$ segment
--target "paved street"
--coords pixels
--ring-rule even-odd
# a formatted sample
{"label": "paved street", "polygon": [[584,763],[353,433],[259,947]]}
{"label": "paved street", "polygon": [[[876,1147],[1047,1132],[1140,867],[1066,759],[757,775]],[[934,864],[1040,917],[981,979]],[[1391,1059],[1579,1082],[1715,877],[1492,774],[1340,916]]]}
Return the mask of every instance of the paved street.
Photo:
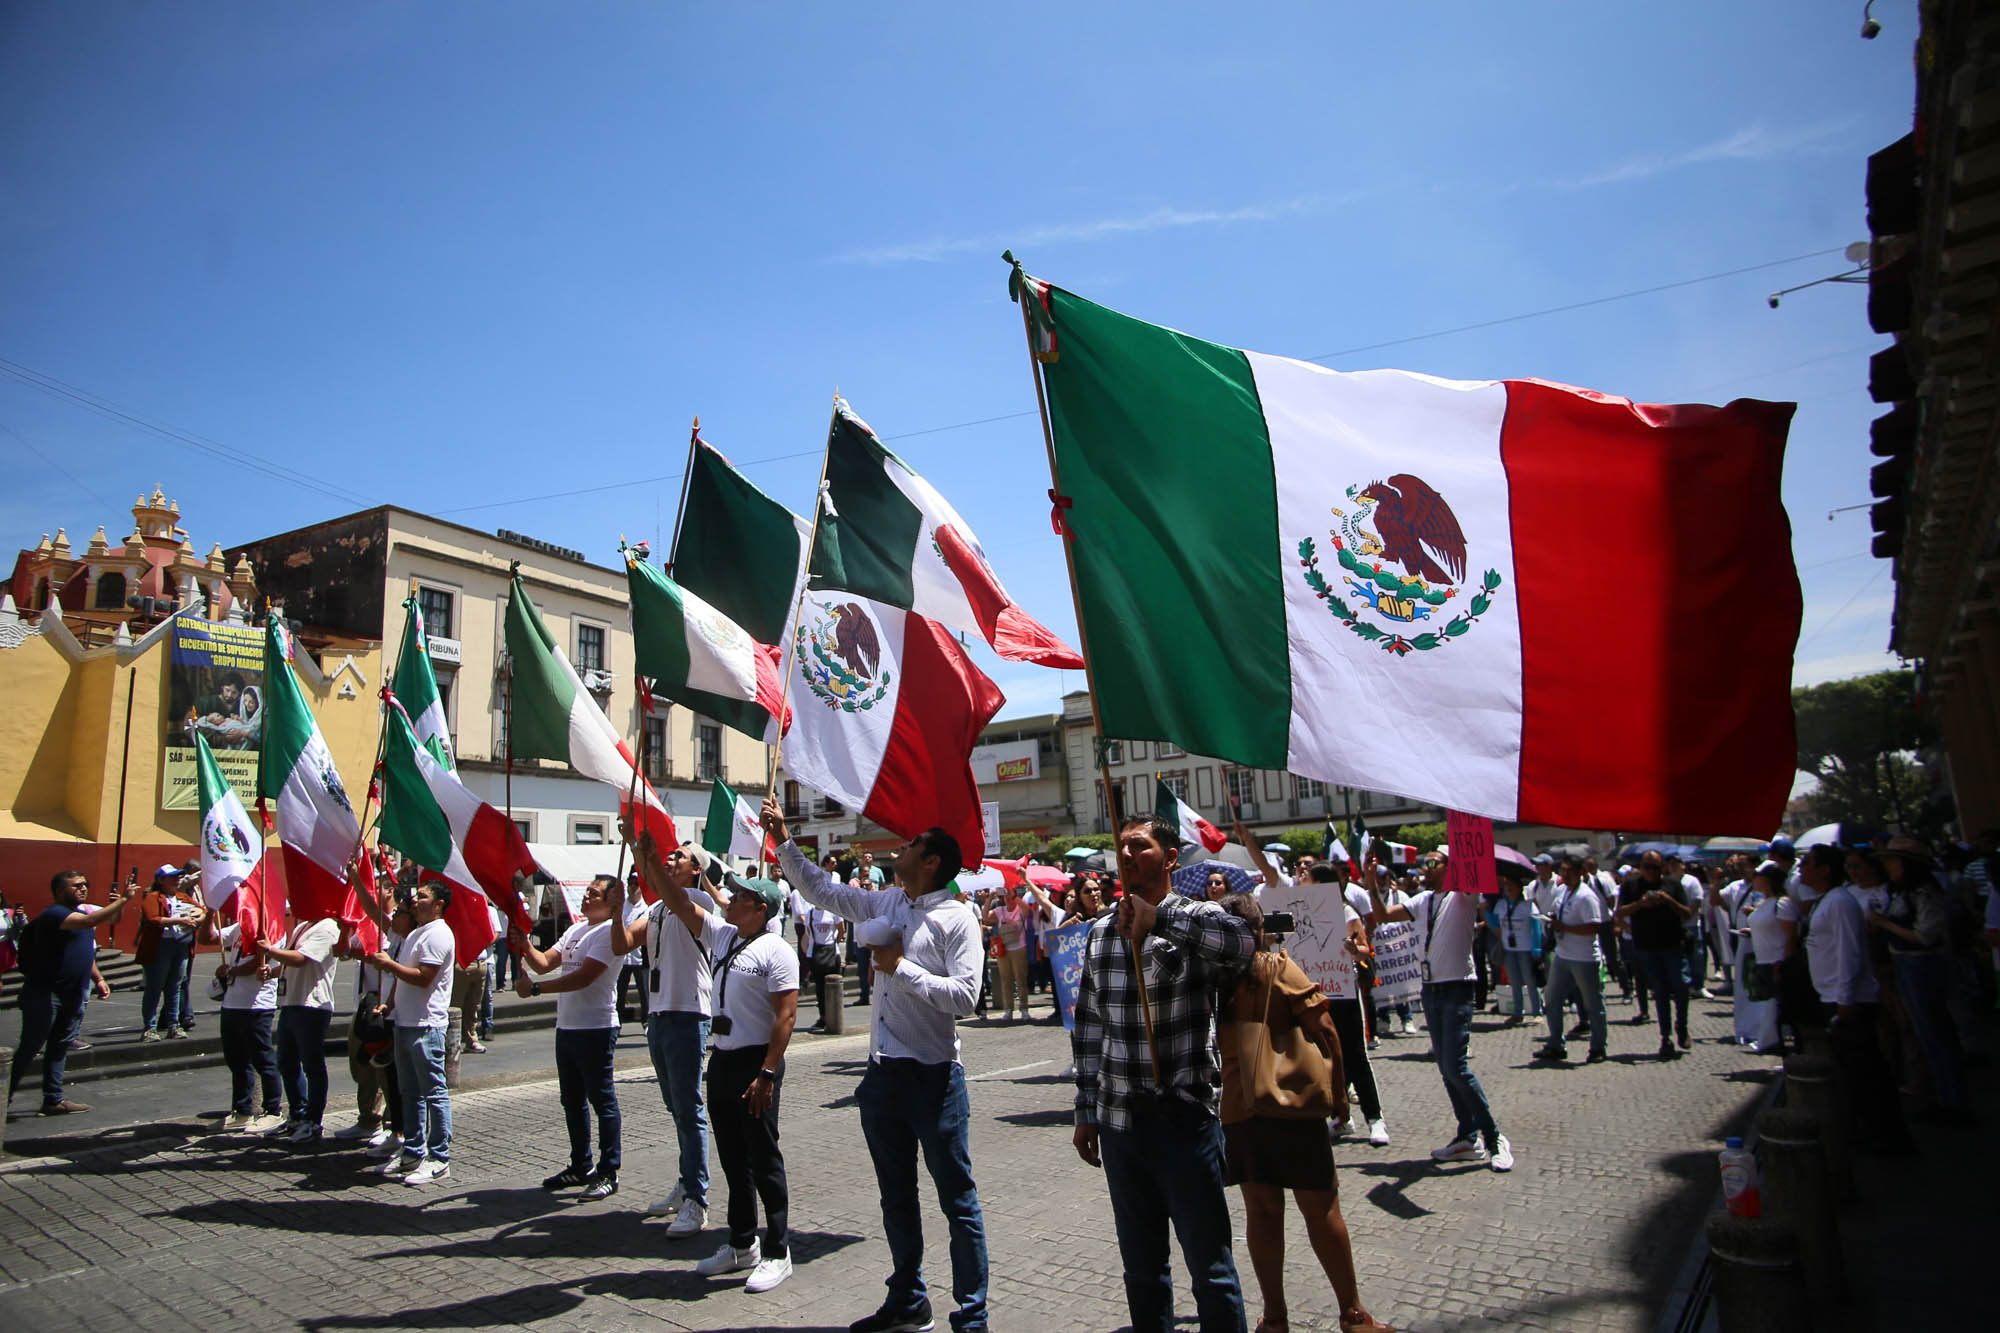
{"label": "paved street", "polygon": [[[782,1124],[793,1199],[795,1277],[762,1297],[692,1272],[723,1238],[717,1225],[694,1242],[668,1242],[663,1221],[642,1212],[671,1185],[673,1131],[648,1074],[621,1075],[626,1151],[622,1193],[604,1204],[576,1207],[537,1188],[566,1155],[553,1079],[457,1095],[452,1179],[421,1191],[362,1172],[362,1155],[332,1147],[305,1156],[214,1132],[212,1120],[185,1118],[168,1138],[128,1128],[42,1139],[41,1153],[0,1165],[0,1326],[43,1330],[142,1327],[153,1333],[244,1328],[839,1329],[879,1304],[888,1258],[852,1096],[865,1052],[865,1010],[848,1036],[798,1040],[783,1091]],[[1695,1005],[1695,1051],[1675,1064],[1656,1064],[1654,1030],[1620,1023],[1631,1008],[1613,1004],[1612,1063],[1547,1071],[1527,1064],[1536,1031],[1481,1020],[1474,1062],[1520,1159],[1511,1177],[1472,1167],[1434,1169],[1427,1152],[1451,1134],[1445,1095],[1418,1035],[1384,1041],[1376,1059],[1394,1146],[1342,1145],[1336,1155],[1365,1298],[1380,1318],[1414,1330],[1502,1328],[1653,1330],[1716,1188],[1714,1152],[1760,1097],[1772,1063],[1726,1046],[1727,1001]],[[1117,1329],[1126,1323],[1118,1260],[1102,1180],[1070,1150],[1066,1036],[1053,1026],[973,1023],[964,1041],[975,1117],[974,1155],[990,1236],[996,1329]],[[1294,1216],[1288,1233],[1288,1283],[1295,1329],[1336,1329],[1335,1304]],[[931,1212],[928,1278],[948,1290],[943,1230]],[[10,1147],[51,1127],[30,1117],[9,1126]],[[1254,1324],[1258,1309],[1242,1245],[1237,1246]],[[221,1104],[227,1076],[216,1068],[210,1110]],[[1178,1310],[1193,1311],[1177,1264]]]}

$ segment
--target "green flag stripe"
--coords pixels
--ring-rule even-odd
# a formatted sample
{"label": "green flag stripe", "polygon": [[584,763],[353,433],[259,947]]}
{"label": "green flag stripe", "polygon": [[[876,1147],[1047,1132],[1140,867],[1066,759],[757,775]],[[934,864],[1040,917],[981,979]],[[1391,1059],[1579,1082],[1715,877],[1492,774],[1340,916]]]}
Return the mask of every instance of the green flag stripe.
{"label": "green flag stripe", "polygon": [[1277,504],[1269,441],[1251,367],[1241,352],[1120,315],[1052,288],[1059,358],[1045,370],[1061,487],[1070,498],[1074,574],[1105,735],[1128,739],[1169,739],[1196,753],[1221,755],[1258,768],[1286,769],[1291,698],[1288,637],[1281,579],[1290,567],[1277,550]]}
{"label": "green flag stripe", "polygon": [[737,796],[735,792],[718,779],[713,784],[702,840],[704,849],[718,856],[728,855],[732,844]]}
{"label": "green flag stripe", "polygon": [[870,599],[907,609],[913,606],[912,562],[924,515],[890,479],[884,465],[889,452],[859,420],[844,412],[836,412],[829,435],[826,470],[829,493],[841,525],[840,582],[824,586],[843,588]]}
{"label": "green flag stripe", "polygon": [[515,573],[505,618],[505,640],[511,664],[511,712],[509,724],[510,750],[515,757],[570,761],[570,715],[575,702],[575,686],[556,658],[557,645]]}
{"label": "green flag stripe", "polygon": [[404,632],[391,685],[393,691],[412,717],[418,717],[439,698],[435,677],[419,632],[420,616],[415,600],[411,598],[403,603],[406,613]]}
{"label": "green flag stripe", "polygon": [[386,717],[380,817],[378,823],[380,840],[425,867],[436,869],[449,865],[454,846],[448,819],[433,797],[416,760],[416,738],[402,714],[391,707]]}
{"label": "green flag stripe", "polygon": [[227,782],[213,756],[212,751],[199,731],[195,735],[197,755],[197,786],[199,807],[204,819],[222,799],[224,792],[229,790]]}
{"label": "green flag stripe", "polygon": [[267,619],[264,670],[264,727],[258,762],[258,794],[272,800],[280,795],[315,729],[305,697],[283,653],[275,615]]}
{"label": "green flag stripe", "polygon": [[743,479],[721,455],[704,443],[696,447],[688,482],[685,508],[671,572],[676,581],[733,621],[760,643],[777,644],[791,609],[801,554],[801,539],[790,512]]}
{"label": "green flag stripe", "polygon": [[628,561],[627,570],[637,672],[653,679],[665,690],[687,681],[691,667],[684,607],[679,588],[645,561]]}

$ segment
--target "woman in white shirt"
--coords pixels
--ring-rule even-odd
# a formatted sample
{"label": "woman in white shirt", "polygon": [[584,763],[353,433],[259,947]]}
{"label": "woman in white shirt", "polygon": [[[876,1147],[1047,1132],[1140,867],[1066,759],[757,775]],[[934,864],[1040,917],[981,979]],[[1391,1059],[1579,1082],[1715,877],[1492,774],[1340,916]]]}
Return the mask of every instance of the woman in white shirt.
{"label": "woman in white shirt", "polygon": [[[622,1154],[622,1120],[614,1085],[614,1053],[617,1017],[614,991],[618,978],[612,946],[612,909],[605,890],[618,884],[611,876],[596,876],[581,898],[582,919],[573,923],[550,951],[538,950],[518,927],[511,929],[507,942],[523,961],[516,977],[516,993],[525,998],[550,992],[557,995],[555,1048],[560,1097],[570,1142],[570,1165],[542,1182],[546,1191],[583,1186],[582,1201],[596,1201],[617,1193]],[[598,1121],[598,1155],[593,1169],[587,1100]],[[544,975],[561,967],[561,976],[546,982],[533,980],[528,973]]]}
{"label": "woman in white shirt", "polygon": [[1732,915],[1738,934],[1738,984],[1735,999],[1737,1039],[1763,1055],[1782,1051],[1778,997],[1779,967],[1794,945],[1798,918],[1797,904],[1786,892],[1786,873],[1774,862],[1766,861],[1756,868]]}

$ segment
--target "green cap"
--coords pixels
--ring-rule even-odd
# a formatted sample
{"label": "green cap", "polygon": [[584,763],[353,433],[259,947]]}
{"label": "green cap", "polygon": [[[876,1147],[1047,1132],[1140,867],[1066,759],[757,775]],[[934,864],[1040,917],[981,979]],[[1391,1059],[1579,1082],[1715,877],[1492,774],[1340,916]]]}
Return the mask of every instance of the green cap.
{"label": "green cap", "polygon": [[772,921],[783,915],[787,898],[785,886],[768,879],[730,875],[728,881],[731,893],[745,892],[761,898],[767,910],[767,915]]}

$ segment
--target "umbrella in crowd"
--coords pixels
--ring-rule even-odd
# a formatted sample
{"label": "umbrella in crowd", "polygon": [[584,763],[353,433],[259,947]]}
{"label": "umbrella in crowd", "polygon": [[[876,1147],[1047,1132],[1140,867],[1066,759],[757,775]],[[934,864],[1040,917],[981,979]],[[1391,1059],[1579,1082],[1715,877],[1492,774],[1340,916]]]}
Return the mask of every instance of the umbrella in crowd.
{"label": "umbrella in crowd", "polygon": [[1842,827],[1838,821],[1814,827],[1799,836],[1794,843],[1796,849],[1801,850],[1818,845],[1839,845],[1843,844]]}
{"label": "umbrella in crowd", "polygon": [[1211,872],[1224,874],[1230,893],[1252,893],[1262,881],[1242,868],[1226,862],[1210,860],[1177,867],[1171,875],[1174,891],[1190,898],[1201,899],[1206,897],[1206,883]]}

